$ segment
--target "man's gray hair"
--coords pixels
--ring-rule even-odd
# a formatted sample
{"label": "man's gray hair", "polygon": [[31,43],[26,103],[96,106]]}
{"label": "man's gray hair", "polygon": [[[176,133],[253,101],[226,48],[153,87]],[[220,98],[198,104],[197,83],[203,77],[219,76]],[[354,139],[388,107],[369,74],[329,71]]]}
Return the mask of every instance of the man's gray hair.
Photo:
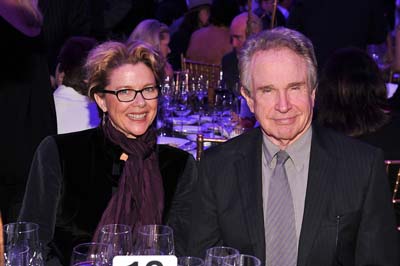
{"label": "man's gray hair", "polygon": [[263,31],[247,39],[239,54],[239,72],[242,85],[250,96],[251,89],[251,72],[250,65],[253,57],[257,52],[283,48],[289,49],[304,59],[307,65],[308,71],[308,84],[311,89],[315,89],[317,85],[317,63],[313,46],[310,40],[302,34],[294,30],[282,27],[278,27],[273,29]]}

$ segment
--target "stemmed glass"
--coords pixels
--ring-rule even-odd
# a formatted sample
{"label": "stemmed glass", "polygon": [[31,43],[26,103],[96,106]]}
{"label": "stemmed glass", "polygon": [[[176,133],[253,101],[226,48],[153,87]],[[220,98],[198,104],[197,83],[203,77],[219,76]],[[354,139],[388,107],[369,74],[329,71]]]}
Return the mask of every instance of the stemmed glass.
{"label": "stemmed glass", "polygon": [[26,247],[28,250],[27,258],[29,266],[40,266],[44,265],[42,254],[41,247],[39,240],[38,232],[39,228],[38,224],[29,222],[17,222],[4,225],[3,230],[4,230],[5,246],[5,253],[19,251],[24,250]]}
{"label": "stemmed glass", "polygon": [[71,260],[71,266],[112,266],[112,257],[109,253],[108,245],[103,243],[90,242],[92,243],[83,243],[78,245],[73,248]]}
{"label": "stemmed glass", "polygon": [[181,127],[180,129],[181,133],[183,130],[184,118],[191,113],[189,97],[190,95],[189,91],[187,89],[184,81],[183,80],[181,84],[182,86],[179,90],[177,95],[176,96],[176,103],[175,107],[174,112],[178,117],[178,121]]}
{"label": "stemmed glass", "polygon": [[134,250],[134,254],[139,255],[174,255],[174,246],[173,231],[171,227],[163,225],[144,225],[139,228],[137,233],[137,237]]}
{"label": "stemmed glass", "polygon": [[202,116],[204,112],[204,104],[205,106],[204,99],[207,97],[208,93],[208,81],[209,80],[205,81],[202,75],[201,74],[197,80],[195,94],[198,100],[199,105],[198,106],[198,113],[199,117],[198,122],[199,129],[200,129],[201,121]]}
{"label": "stemmed glass", "polygon": [[102,227],[99,236],[99,242],[108,245],[108,254],[113,257],[119,255],[130,255],[133,249],[132,244],[133,240],[132,239],[132,230],[130,226],[122,224],[109,224]]}
{"label": "stemmed glass", "polygon": [[20,245],[16,246],[6,246],[4,254],[4,258],[5,266],[29,266],[29,247],[26,245]]}
{"label": "stemmed glass", "polygon": [[259,266],[261,265],[261,261],[256,257],[254,256],[242,254],[238,255],[240,256],[232,257],[228,257],[223,260],[223,266]]}
{"label": "stemmed glass", "polygon": [[175,88],[175,81],[168,76],[164,81],[160,88],[161,92],[160,101],[158,108],[157,117],[157,128],[159,131],[159,135],[164,136],[171,135],[173,126],[172,124],[171,115],[174,110],[174,106]]}
{"label": "stemmed glass", "polygon": [[210,248],[206,251],[205,264],[205,266],[222,266],[225,259],[231,259],[235,258],[239,256],[239,251],[236,249],[230,247],[218,246],[219,247],[214,247]]}
{"label": "stemmed glass", "polygon": [[204,266],[204,260],[200,258],[196,257],[186,256],[182,257],[178,257],[178,266]]}

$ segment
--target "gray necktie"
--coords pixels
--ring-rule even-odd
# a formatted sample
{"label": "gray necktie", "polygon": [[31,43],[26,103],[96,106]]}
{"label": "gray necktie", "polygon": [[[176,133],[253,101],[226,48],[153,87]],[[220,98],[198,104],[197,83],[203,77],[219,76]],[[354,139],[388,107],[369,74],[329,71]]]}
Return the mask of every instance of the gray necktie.
{"label": "gray necktie", "polygon": [[266,261],[268,266],[295,266],[297,261],[297,242],[295,224],[295,218],[293,202],[286,172],[284,165],[289,156],[285,151],[281,150],[276,154],[277,158],[276,166],[271,176],[268,195],[266,221]]}

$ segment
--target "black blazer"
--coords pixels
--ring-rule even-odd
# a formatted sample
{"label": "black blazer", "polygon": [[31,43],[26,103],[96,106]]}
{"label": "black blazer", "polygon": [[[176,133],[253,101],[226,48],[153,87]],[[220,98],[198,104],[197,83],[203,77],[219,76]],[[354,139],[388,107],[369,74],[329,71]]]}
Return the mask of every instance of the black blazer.
{"label": "black blazer", "polygon": [[[122,152],[121,148],[115,145],[105,138],[100,127],[79,132],[46,137],[37,149],[31,168],[26,191],[19,220],[38,223],[40,227],[40,240],[50,248],[50,254],[56,256],[64,265],[68,265],[73,247],[79,243],[90,242],[99,221],[113,193],[117,189],[119,177],[122,173],[123,163],[119,158]],[[196,163],[193,157],[184,151],[165,145],[158,145],[159,165],[163,180],[165,199],[163,218],[163,222],[170,225],[174,230],[175,243],[176,254],[183,254],[186,246],[191,207],[189,197],[197,176],[197,170]]]}
{"label": "black blazer", "polygon": [[[393,210],[381,152],[370,146],[320,127],[313,126],[309,171],[304,213],[299,243],[298,266],[315,265],[399,265],[399,249],[395,226]],[[239,249],[241,253],[255,255],[265,263],[265,240],[263,211],[261,158],[262,148],[262,134],[259,128],[240,136],[205,152],[199,165],[199,184],[193,204],[192,227],[189,244],[190,255],[203,256],[205,249],[217,245],[230,246]]]}

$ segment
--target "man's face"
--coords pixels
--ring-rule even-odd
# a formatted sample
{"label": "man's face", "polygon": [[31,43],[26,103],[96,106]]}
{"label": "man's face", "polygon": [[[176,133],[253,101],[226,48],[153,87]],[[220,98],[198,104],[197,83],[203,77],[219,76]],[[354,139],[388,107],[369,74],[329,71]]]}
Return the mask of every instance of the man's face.
{"label": "man's face", "polygon": [[230,28],[231,43],[236,52],[237,53],[243,46],[246,39],[246,20],[244,19],[240,19],[238,20],[234,20]]}
{"label": "man's face", "polygon": [[295,141],[310,127],[312,118],[315,95],[315,90],[309,87],[307,80],[307,66],[305,60],[287,48],[283,48],[257,52],[254,54],[249,68],[252,87],[249,95],[243,92],[250,109],[255,115],[260,124],[263,131],[273,143],[283,149]]}
{"label": "man's face", "polygon": [[262,0],[260,3],[260,7],[265,11],[269,13],[272,13],[273,9],[273,0]]}

